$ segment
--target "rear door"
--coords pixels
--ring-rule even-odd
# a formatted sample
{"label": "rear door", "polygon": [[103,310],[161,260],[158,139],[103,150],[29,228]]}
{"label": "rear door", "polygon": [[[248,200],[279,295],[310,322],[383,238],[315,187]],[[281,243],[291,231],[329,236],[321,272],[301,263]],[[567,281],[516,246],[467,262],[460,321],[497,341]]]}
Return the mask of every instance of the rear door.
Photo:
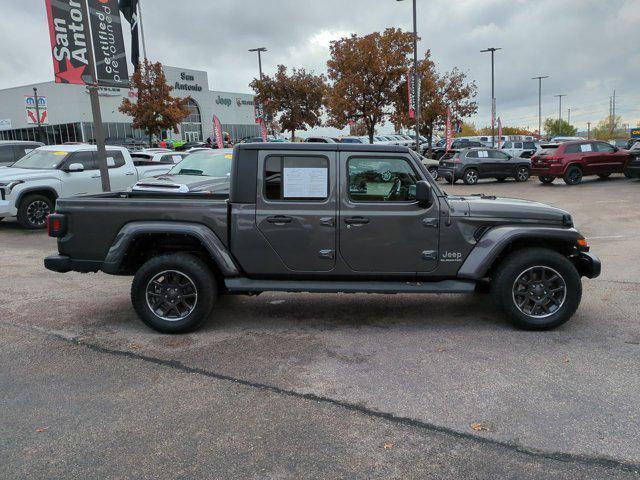
{"label": "rear door", "polygon": [[413,276],[417,272],[428,272],[434,270],[438,263],[439,225],[438,199],[428,208],[420,207],[415,199],[415,185],[418,180],[426,179],[407,156],[399,154],[368,152],[340,152],[340,176],[339,249],[342,258],[349,269],[355,272]]}
{"label": "rear door", "polygon": [[256,204],[256,226],[269,245],[277,254],[283,265],[283,272],[329,272],[335,268],[336,248],[337,184],[336,151],[300,152],[260,151],[258,167],[258,192]]}
{"label": "rear door", "polygon": [[112,191],[123,191],[134,184],[135,184],[138,179],[135,168],[132,164],[128,165],[126,162],[122,152],[118,150],[107,150],[107,164],[109,171],[110,183]]}

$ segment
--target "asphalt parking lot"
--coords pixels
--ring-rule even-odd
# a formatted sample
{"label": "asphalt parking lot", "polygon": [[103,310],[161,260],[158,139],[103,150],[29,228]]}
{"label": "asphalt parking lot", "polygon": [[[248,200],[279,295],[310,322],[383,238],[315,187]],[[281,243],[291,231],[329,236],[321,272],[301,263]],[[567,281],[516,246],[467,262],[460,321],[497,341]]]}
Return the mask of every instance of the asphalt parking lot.
{"label": "asphalt parking lot", "polygon": [[559,180],[552,184],[481,181],[477,186],[445,186],[450,193],[483,193],[537,200],[568,210],[604,265],[601,277],[585,281],[582,305],[571,321],[552,332],[520,332],[510,327],[485,296],[349,295],[266,294],[256,297],[222,297],[205,329],[185,336],[164,336],[148,329],[136,319],[129,300],[130,279],[96,274],[54,274],[43,269],[42,257],[55,251],[55,242],[43,233],[23,231],[13,221],[0,221],[0,334],[0,403],[4,418],[0,425],[0,478],[412,478],[635,478],[640,476],[640,288],[640,212],[640,182],[615,175],[608,180],[585,179],[582,185],[569,187]]}

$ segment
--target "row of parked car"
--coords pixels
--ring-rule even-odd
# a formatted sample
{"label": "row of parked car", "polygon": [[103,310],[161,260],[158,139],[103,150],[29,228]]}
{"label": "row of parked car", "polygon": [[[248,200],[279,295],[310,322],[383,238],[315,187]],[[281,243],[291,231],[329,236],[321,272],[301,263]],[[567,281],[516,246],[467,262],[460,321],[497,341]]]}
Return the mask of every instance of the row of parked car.
{"label": "row of parked car", "polygon": [[435,178],[442,178],[453,183],[459,180],[471,185],[483,178],[496,178],[499,182],[511,177],[518,181],[527,181],[531,175],[537,176],[540,182],[547,184],[561,177],[567,185],[579,184],[585,176],[596,175],[604,179],[615,173],[621,173],[630,178],[640,176],[640,149],[632,150],[621,149],[603,141],[580,140],[560,143],[551,143],[541,144],[531,158],[508,154],[506,149],[499,150],[482,146],[468,146],[469,142],[465,142],[442,154],[438,159],[423,158],[423,163]]}

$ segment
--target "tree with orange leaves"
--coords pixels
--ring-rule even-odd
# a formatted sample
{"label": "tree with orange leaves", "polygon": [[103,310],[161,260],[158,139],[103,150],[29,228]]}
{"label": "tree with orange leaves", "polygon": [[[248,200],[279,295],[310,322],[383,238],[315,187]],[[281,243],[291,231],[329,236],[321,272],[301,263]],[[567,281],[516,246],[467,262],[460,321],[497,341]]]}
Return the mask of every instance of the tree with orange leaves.
{"label": "tree with orange leaves", "polygon": [[167,84],[161,62],[152,63],[145,59],[143,63],[136,71],[131,79],[132,87],[137,90],[137,99],[134,103],[129,98],[124,98],[118,111],[133,117],[132,128],[144,130],[148,136],[150,145],[153,135],[159,136],[162,131],[171,129],[178,134],[178,125],[190,114],[187,105],[189,98],[176,98],[171,96],[172,87]]}

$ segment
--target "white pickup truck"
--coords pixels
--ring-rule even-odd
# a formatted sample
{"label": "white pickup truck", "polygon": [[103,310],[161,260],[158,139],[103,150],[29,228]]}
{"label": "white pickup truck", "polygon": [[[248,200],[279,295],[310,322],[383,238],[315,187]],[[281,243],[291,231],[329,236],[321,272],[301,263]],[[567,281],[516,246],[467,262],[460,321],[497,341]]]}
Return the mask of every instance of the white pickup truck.
{"label": "white pickup truck", "polygon": [[[56,199],[66,197],[99,193],[102,192],[100,174],[98,169],[96,147],[91,145],[59,145],[41,147],[34,150],[9,167],[0,169],[0,219],[7,217],[17,217],[18,221],[23,227],[31,229],[44,228],[47,215],[53,211]],[[159,163],[155,165],[135,166],[128,150],[122,147],[107,146],[107,160],[112,191],[124,191],[141,179],[167,173],[173,165]]]}

